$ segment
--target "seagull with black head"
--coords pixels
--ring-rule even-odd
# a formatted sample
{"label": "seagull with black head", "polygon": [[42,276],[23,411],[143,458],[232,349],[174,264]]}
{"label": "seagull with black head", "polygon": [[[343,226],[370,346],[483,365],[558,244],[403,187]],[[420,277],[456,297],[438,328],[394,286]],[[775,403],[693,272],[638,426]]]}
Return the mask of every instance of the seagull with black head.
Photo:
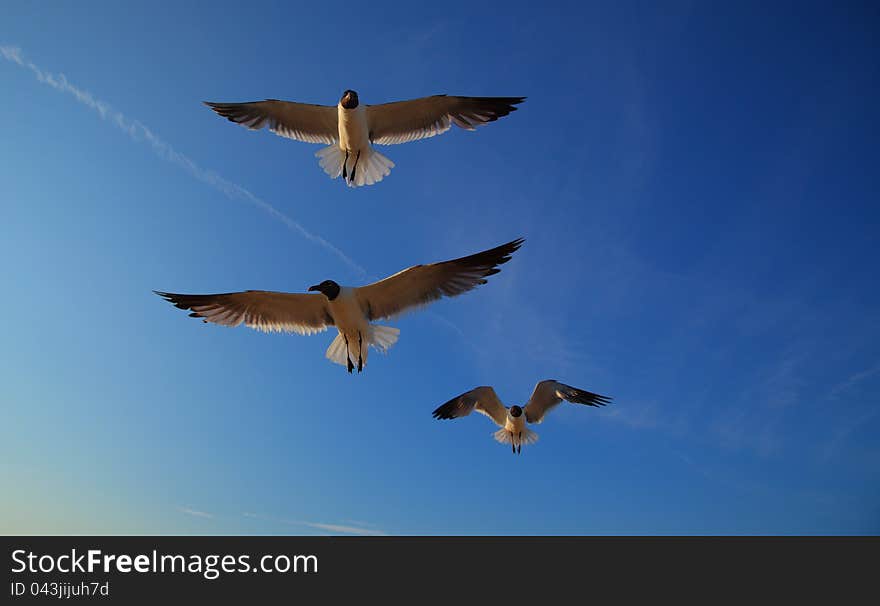
{"label": "seagull with black head", "polygon": [[510,114],[526,97],[474,97],[439,95],[375,105],[363,105],[355,91],[345,90],[336,107],[270,99],[256,102],[228,103],[204,102],[215,112],[231,121],[255,130],[268,126],[271,131],[281,136],[305,142],[328,144],[316,153],[321,167],[333,179],[341,176],[350,187],[373,185],[389,174],[395,164],[372,146],[399,144],[439,135],[449,130],[453,124],[468,131]]}
{"label": "seagull with black head", "polygon": [[610,403],[611,398],[573,387],[551,379],[538,382],[529,400],[524,406],[513,405],[509,407],[504,406],[491,386],[481,386],[455,397],[433,411],[433,417],[440,420],[453,419],[469,415],[472,411],[476,411],[490,418],[500,429],[493,434],[497,442],[510,444],[514,453],[520,454],[522,444],[531,444],[537,441],[539,435],[527,427],[525,423],[534,424],[541,423],[548,412],[564,401],[598,407]]}
{"label": "seagull with black head", "polygon": [[308,288],[309,293],[289,293],[254,290],[219,294],[182,294],[153,291],[180,309],[191,310],[190,316],[225,326],[245,326],[265,332],[292,332],[305,335],[321,332],[332,326],[339,332],[326,351],[326,357],[336,363],[346,366],[350,374],[355,367],[360,373],[366,363],[369,347],[385,352],[397,341],[400,329],[372,323],[378,320],[391,318],[441,298],[458,296],[486,283],[488,277],[499,272],[498,266],[507,262],[524,241],[517,239],[497,247],[468,256],[448,261],[410,267],[382,280],[360,287],[343,286],[332,280],[326,280]]}

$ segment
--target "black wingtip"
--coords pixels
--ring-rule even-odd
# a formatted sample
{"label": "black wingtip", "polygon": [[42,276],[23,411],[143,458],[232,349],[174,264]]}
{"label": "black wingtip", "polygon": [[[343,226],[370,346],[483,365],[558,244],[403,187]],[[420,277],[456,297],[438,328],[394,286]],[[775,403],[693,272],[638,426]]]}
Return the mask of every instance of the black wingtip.
{"label": "black wingtip", "polygon": [[[497,266],[507,263],[524,242],[524,238],[518,238],[511,241],[493,248],[448,262],[457,264],[464,267],[474,268],[480,272],[482,281],[476,281],[477,284],[485,283],[485,278],[500,272]],[[461,294],[457,292],[454,294]]]}
{"label": "black wingtip", "polygon": [[[186,295],[154,290],[152,292],[178,309],[187,310],[191,309],[192,304],[186,300],[188,295]],[[187,315],[191,317],[202,317],[197,312],[193,312]]]}
{"label": "black wingtip", "polygon": [[513,240],[502,246],[505,247],[509,247],[509,254],[511,254],[519,249],[525,241],[525,237],[520,237],[514,240]]}
{"label": "black wingtip", "polygon": [[518,251],[526,239],[521,237],[504,244],[503,244],[486,252],[488,253],[501,254],[501,258],[494,264],[499,265],[506,263],[511,259],[514,252]]}
{"label": "black wingtip", "polygon": [[507,262],[511,259],[514,252],[518,251],[524,242],[526,238],[520,237],[498,248],[504,249],[504,255],[502,259],[498,262],[499,265]]}
{"label": "black wingtip", "polygon": [[606,396],[570,386],[551,378],[551,380],[561,385],[566,396],[566,400],[572,403],[587,405],[596,407],[603,406],[612,403],[613,398],[610,396]]}
{"label": "black wingtip", "polygon": [[[204,104],[218,115],[234,123],[243,124],[247,121],[248,116],[242,112],[242,104],[238,103],[220,103],[203,101]],[[244,124],[250,128],[251,124]]]}
{"label": "black wingtip", "polygon": [[179,294],[166,292],[162,291],[153,290],[152,292],[166,301],[179,308],[184,309],[188,309],[189,307],[182,304],[180,298],[184,296]]}
{"label": "black wingtip", "polygon": [[447,420],[456,418],[454,414],[454,408],[458,398],[455,398],[435,409],[432,413],[433,418],[440,420]]}
{"label": "black wingtip", "polygon": [[578,398],[575,402],[596,407],[605,406],[611,403],[614,398],[581,390],[583,394],[578,394]]}

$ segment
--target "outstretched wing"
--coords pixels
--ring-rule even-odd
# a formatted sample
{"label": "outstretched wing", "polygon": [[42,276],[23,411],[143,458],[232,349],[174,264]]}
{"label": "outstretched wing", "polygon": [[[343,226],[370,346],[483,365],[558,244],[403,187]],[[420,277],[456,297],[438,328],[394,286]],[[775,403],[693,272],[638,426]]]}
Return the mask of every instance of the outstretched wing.
{"label": "outstretched wing", "polygon": [[612,398],[575,388],[553,380],[545,380],[538,383],[524,409],[527,421],[531,423],[540,423],[548,412],[564,400],[571,402],[593,406],[605,406]]}
{"label": "outstretched wing", "polygon": [[268,126],[271,131],[281,136],[306,142],[331,144],[338,139],[338,113],[336,107],[276,100],[272,99],[264,101],[240,103],[222,103],[204,102],[215,112],[231,121],[255,130]]}
{"label": "outstretched wing", "polygon": [[432,416],[437,419],[452,419],[467,416],[474,410],[488,416],[498,425],[504,427],[508,411],[498,398],[493,388],[489,386],[482,386],[457,396],[433,411]]}
{"label": "outstretched wing", "polygon": [[232,327],[244,324],[251,328],[265,332],[293,332],[305,335],[322,331],[334,324],[326,304],[326,298],[319,294],[304,294],[249,290],[244,292],[200,295],[181,294],[153,291],[179,308],[191,311],[190,316],[202,318],[204,321]]}
{"label": "outstretched wing", "polygon": [[403,143],[433,136],[443,133],[450,129],[452,123],[466,130],[473,130],[478,126],[494,121],[516,110],[515,105],[524,101],[525,97],[471,97],[436,95],[411,100],[366,106],[367,121],[370,127],[370,138],[373,143],[386,145]]}
{"label": "outstretched wing", "polygon": [[486,278],[499,272],[498,266],[510,260],[512,254],[520,247],[524,240],[518,239],[501,246],[465,257],[444,262],[413,266],[382,280],[356,289],[355,293],[362,308],[370,320],[393,317],[411,308],[427,304],[444,296],[450,297],[459,295],[487,282]]}

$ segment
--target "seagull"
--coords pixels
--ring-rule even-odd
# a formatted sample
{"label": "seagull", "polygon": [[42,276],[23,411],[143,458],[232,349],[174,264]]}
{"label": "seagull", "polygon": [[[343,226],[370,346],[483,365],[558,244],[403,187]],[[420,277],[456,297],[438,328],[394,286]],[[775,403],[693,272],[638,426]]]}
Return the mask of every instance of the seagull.
{"label": "seagull", "polygon": [[436,409],[432,414],[434,418],[444,420],[467,416],[474,410],[487,416],[501,428],[493,434],[496,441],[510,444],[514,453],[520,453],[522,444],[531,444],[537,441],[539,435],[526,427],[526,422],[533,424],[541,423],[548,412],[563,401],[598,407],[610,403],[611,398],[569,386],[552,379],[548,379],[537,383],[528,402],[522,407],[515,405],[506,408],[501,402],[491,386],[481,386],[457,396]]}
{"label": "seagull", "polygon": [[255,131],[266,126],[277,135],[306,142],[329,144],[316,153],[321,167],[333,180],[341,175],[350,187],[375,184],[389,174],[395,163],[373,148],[374,144],[385,145],[400,144],[441,134],[450,129],[453,123],[466,131],[495,120],[516,110],[515,105],[524,101],[526,97],[471,97],[438,95],[376,105],[361,105],[356,91],[346,89],[336,107],[270,99],[256,102],[228,103],[204,102],[217,114]]}
{"label": "seagull", "polygon": [[366,363],[369,345],[384,353],[398,340],[399,329],[388,326],[372,324],[373,321],[395,317],[406,311],[423,306],[440,298],[458,296],[487,282],[487,277],[501,272],[497,266],[507,262],[524,241],[522,237],[503,245],[468,256],[443,262],[413,266],[384,279],[362,287],[341,286],[331,279],[309,287],[308,291],[316,294],[275,292],[254,290],[220,294],[181,294],[153,291],[179,308],[191,311],[190,316],[225,326],[243,325],[265,332],[290,332],[306,335],[324,331],[331,326],[337,327],[338,334],[327,349],[325,356],[333,362],[346,366],[350,374],[356,366],[359,374]]}

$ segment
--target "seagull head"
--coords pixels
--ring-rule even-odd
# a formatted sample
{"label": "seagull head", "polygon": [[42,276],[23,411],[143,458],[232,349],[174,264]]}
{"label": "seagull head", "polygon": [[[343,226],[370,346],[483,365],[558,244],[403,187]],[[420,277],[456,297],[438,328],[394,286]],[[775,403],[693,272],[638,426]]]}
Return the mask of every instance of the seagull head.
{"label": "seagull head", "polygon": [[514,405],[509,408],[509,413],[512,418],[517,418],[521,416],[523,412],[522,408],[516,405]]}
{"label": "seagull head", "polygon": [[341,288],[337,283],[331,280],[325,280],[319,284],[311,286],[308,289],[309,293],[315,291],[320,292],[326,296],[328,300],[332,301],[339,295]]}
{"label": "seagull head", "polygon": [[346,109],[354,109],[358,107],[359,102],[358,95],[355,91],[351,90],[345,90],[340,100],[341,106]]}

